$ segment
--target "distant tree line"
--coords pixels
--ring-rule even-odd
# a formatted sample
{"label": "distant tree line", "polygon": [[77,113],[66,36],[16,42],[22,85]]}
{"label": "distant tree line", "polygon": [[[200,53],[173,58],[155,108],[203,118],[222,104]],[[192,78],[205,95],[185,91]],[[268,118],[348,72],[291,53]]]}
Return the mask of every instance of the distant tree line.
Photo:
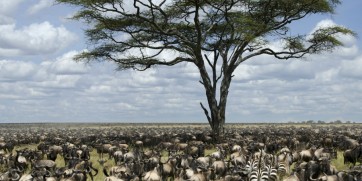
{"label": "distant tree line", "polygon": [[357,122],[337,120],[333,121],[328,121],[328,122],[320,120],[317,121],[313,120],[305,120],[307,121],[302,121],[298,122],[290,121],[287,123],[302,124],[353,124]]}

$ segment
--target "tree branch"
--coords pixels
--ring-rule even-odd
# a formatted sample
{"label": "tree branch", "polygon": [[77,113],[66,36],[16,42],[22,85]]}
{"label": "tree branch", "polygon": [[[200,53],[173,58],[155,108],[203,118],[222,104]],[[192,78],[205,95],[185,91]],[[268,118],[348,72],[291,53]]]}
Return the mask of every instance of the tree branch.
{"label": "tree branch", "polygon": [[207,110],[200,101],[201,108],[204,110],[204,114],[205,114],[210,125],[211,127],[212,125],[212,121]]}

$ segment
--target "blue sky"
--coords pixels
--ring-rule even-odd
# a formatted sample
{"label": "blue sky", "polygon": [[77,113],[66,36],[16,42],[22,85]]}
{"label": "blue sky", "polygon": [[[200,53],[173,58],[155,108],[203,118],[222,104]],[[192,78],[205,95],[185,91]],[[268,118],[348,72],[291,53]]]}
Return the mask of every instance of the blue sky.
{"label": "blue sky", "polygon": [[[77,53],[87,48],[83,34],[84,24],[67,19],[75,12],[76,8],[63,5],[54,5],[54,0],[0,0],[0,122],[143,122],[207,122],[198,102],[206,103],[204,91],[200,83],[197,70],[190,64],[184,64],[169,68],[158,67],[144,72],[127,71],[117,72],[114,64],[105,62],[89,64],[76,63],[71,59]],[[340,40],[345,43],[345,47],[324,54],[308,56],[305,60],[278,61],[266,56],[245,63],[238,68],[231,86],[227,108],[227,122],[279,122],[313,120],[333,121],[338,120],[361,122],[362,114],[362,57],[361,50],[362,42],[359,38],[343,36]],[[334,15],[312,16],[292,25],[291,29],[292,33],[309,33],[317,26],[336,24],[346,26],[362,36],[361,11],[362,1],[354,0],[346,0],[338,7]]]}

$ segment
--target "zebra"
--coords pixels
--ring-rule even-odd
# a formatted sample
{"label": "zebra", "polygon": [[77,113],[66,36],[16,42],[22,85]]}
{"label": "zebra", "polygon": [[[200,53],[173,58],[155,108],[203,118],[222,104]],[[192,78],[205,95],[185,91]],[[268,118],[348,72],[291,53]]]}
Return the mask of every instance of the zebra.
{"label": "zebra", "polygon": [[250,173],[249,177],[249,181],[268,181],[268,176],[262,171],[264,170],[256,169],[258,170],[254,170]]}
{"label": "zebra", "polygon": [[276,181],[278,180],[278,176],[277,169],[273,167],[271,166],[273,165],[268,165],[264,167],[263,174],[265,176],[267,176],[268,180],[269,181]]}
{"label": "zebra", "polygon": [[259,165],[258,161],[254,160],[249,160],[245,166],[242,170],[243,173],[247,175],[248,175],[252,174],[250,173],[256,170],[258,170],[258,165]]}
{"label": "zebra", "polygon": [[282,162],[278,162],[277,171],[278,174],[281,175],[286,175],[288,171],[287,172],[288,169],[286,164]]}
{"label": "zebra", "polygon": [[278,175],[277,171],[279,171],[274,167],[275,163],[275,159],[274,156],[266,153],[261,150],[256,158],[254,155],[254,159],[257,158],[257,160],[255,160],[249,161],[247,165],[246,164],[246,169],[250,172],[248,176],[248,180],[251,181],[274,181],[278,180]]}
{"label": "zebra", "polygon": [[250,173],[249,177],[249,181],[277,181],[278,179],[277,169],[273,168],[271,165],[267,165],[263,168],[254,170]]}
{"label": "zebra", "polygon": [[278,154],[277,167],[276,165],[278,172],[278,174],[283,175],[289,175],[290,173],[290,166],[292,158],[291,154],[289,153],[283,153],[279,155]]}

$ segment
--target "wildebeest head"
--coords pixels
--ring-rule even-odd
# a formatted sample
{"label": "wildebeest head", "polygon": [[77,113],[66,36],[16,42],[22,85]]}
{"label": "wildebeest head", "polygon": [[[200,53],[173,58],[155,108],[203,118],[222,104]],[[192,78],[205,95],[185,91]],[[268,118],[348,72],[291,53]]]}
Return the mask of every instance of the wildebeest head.
{"label": "wildebeest head", "polygon": [[312,180],[313,181],[317,179],[320,175],[321,171],[320,166],[318,163],[319,162],[313,161],[309,161],[306,166],[305,169],[305,173],[304,177],[306,181],[308,180]]}

